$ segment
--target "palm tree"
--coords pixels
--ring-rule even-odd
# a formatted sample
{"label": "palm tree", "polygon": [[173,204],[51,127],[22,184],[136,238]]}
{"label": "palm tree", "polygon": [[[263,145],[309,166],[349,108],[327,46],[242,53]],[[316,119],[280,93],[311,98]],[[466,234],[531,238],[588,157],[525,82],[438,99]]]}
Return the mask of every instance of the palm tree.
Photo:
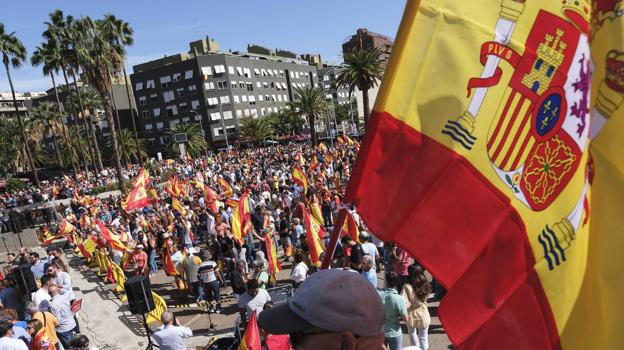
{"label": "palm tree", "polygon": [[[125,57],[125,47],[133,45],[134,41],[132,36],[133,30],[129,23],[117,18],[111,14],[105,14],[101,24],[105,39],[110,43],[119,48],[122,69],[129,106],[131,110],[131,115],[135,144],[135,148],[139,148],[139,139],[137,131],[135,118],[137,117],[136,113],[137,113],[133,106],[130,91],[130,84],[128,80],[127,73],[123,61]],[[142,156],[137,159],[142,166],[143,163]],[[121,129],[118,118],[117,116],[118,128]]]}
{"label": "palm tree", "polygon": [[[118,142],[121,148],[127,150],[121,155],[125,158],[124,161],[127,164],[132,162],[132,159],[128,159],[130,157],[137,161],[141,158],[147,158],[146,146],[144,140],[140,139],[139,142],[139,147],[137,150],[136,143],[132,131],[124,128],[119,131],[118,136]],[[112,144],[110,140],[107,145],[109,150],[112,149]]]}
{"label": "palm tree", "polygon": [[206,149],[208,145],[204,137],[201,132],[199,124],[190,124],[186,125],[182,124],[178,124],[175,128],[168,131],[168,135],[170,140],[171,153],[178,155],[180,154],[179,145],[174,142],[174,134],[185,133],[187,136],[187,141],[185,145],[186,152],[192,156],[196,156]]}
{"label": "palm tree", "polygon": [[370,115],[370,111],[368,91],[376,86],[382,78],[385,70],[385,62],[381,57],[381,51],[377,48],[370,49],[356,49],[344,55],[344,64],[342,69],[333,84],[333,88],[349,88],[349,100],[354,89],[357,88],[363,93],[364,123],[366,127]]}
{"label": "palm tree", "polygon": [[240,120],[239,128],[240,136],[247,138],[254,142],[258,142],[270,137],[273,136],[273,129],[270,122],[269,118],[257,118],[247,117]]}
{"label": "palm tree", "polygon": [[289,109],[285,109],[269,114],[266,118],[277,136],[278,135],[300,134],[302,132],[305,121],[301,116]]}
{"label": "palm tree", "polygon": [[58,122],[61,120],[57,109],[52,102],[44,102],[33,108],[31,116],[35,121],[40,121],[45,128],[44,135],[51,135],[53,142],[57,159],[59,166],[63,167],[63,161],[58,142],[57,137],[57,131],[63,126],[59,127]]}
{"label": "palm tree", "polygon": [[113,109],[111,97],[112,84],[110,72],[117,70],[121,63],[120,54],[121,48],[113,45],[107,41],[104,35],[103,22],[99,20],[94,21],[87,17],[83,17],[76,22],[76,30],[72,33],[75,41],[69,46],[83,70],[90,85],[94,87],[99,93],[102,100],[108,125],[110,126],[113,158],[113,164],[117,170],[118,184],[121,191],[125,192],[123,185],[123,172],[121,164],[117,133],[113,119]]}
{"label": "palm tree", "polygon": [[[67,132],[62,120],[63,111],[61,107],[60,99],[55,80],[54,74],[57,73],[62,65],[62,58],[58,49],[51,43],[44,43],[35,49],[31,58],[31,65],[36,66],[43,64],[43,74],[51,77],[56,99],[57,111],[58,120],[54,120],[60,122],[60,127],[65,143],[68,145],[70,144]],[[78,174],[79,167],[75,159],[75,153],[72,147],[68,146],[69,151],[69,160],[73,168],[74,174]],[[59,164],[61,167],[65,167],[61,157]]]}
{"label": "palm tree", "polygon": [[305,87],[295,89],[295,93],[293,101],[289,103],[290,108],[297,115],[306,117],[309,125],[311,136],[311,143],[315,147],[317,139],[315,125],[317,116],[323,113],[327,108],[325,100],[325,94],[321,88],[309,86],[303,86]]}
{"label": "palm tree", "polygon": [[10,71],[9,64],[14,68],[19,68],[24,60],[26,59],[26,49],[20,40],[15,36],[15,32],[9,33],[5,31],[4,24],[0,23],[0,51],[2,54],[2,60],[5,67],[11,91],[16,114],[20,128],[20,131],[32,175],[36,185],[39,186],[39,180],[38,175],[27,140],[24,126],[22,118],[20,114],[16,98],[15,91]]}
{"label": "palm tree", "polygon": [[[69,28],[73,25],[74,21],[72,16],[65,17],[61,10],[56,10],[48,15],[50,20],[43,23],[48,27],[42,34],[43,38],[47,40],[47,42],[50,46],[50,50],[54,50],[54,55],[59,57],[59,65],[62,72],[67,91],[69,92],[69,83],[67,75],[68,63],[69,59],[68,55],[71,53],[68,49],[70,38],[68,38]],[[85,169],[85,175],[89,178],[88,167],[88,163],[82,140],[71,138],[76,141],[78,146],[79,161],[81,155]],[[74,126],[77,130],[79,127],[77,114],[70,107],[69,113],[74,116]]]}

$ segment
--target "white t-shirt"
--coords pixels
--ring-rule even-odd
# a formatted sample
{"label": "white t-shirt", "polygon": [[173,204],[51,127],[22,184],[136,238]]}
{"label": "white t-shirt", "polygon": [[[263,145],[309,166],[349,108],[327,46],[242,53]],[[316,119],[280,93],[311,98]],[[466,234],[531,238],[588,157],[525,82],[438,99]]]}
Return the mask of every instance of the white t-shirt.
{"label": "white t-shirt", "polygon": [[298,283],[302,282],[306,279],[308,270],[308,268],[306,264],[302,262],[299,262],[292,271],[291,274],[291,278],[294,282]]}
{"label": "white t-shirt", "polygon": [[0,350],[28,350],[28,348],[24,341],[23,341],[19,339],[15,339],[8,337],[4,337],[0,338]]}
{"label": "white t-shirt", "polygon": [[[376,247],[373,243],[367,242],[360,245],[362,246],[362,250],[365,255],[370,255],[374,260],[375,261],[377,260],[378,252],[377,248]],[[375,266],[372,267],[375,268]]]}
{"label": "white t-shirt", "polygon": [[256,311],[256,316],[258,316],[263,309],[264,306],[267,301],[271,301],[271,298],[268,292],[264,289],[258,289],[258,294],[254,297],[247,293],[242,294],[239,299],[239,308],[245,308],[247,312],[247,317],[250,318],[253,312]]}
{"label": "white t-shirt", "polygon": [[[49,302],[51,299],[51,297],[47,291],[42,288],[39,288],[33,295],[32,299],[35,304],[37,305],[40,310],[44,310],[47,311],[49,307]],[[47,303],[42,303],[43,301],[47,301]]]}
{"label": "white t-shirt", "polygon": [[205,283],[209,283],[217,280],[217,278],[215,272],[218,271],[218,267],[216,263],[213,261],[209,260],[201,263],[199,267],[198,272],[199,279],[203,281]]}

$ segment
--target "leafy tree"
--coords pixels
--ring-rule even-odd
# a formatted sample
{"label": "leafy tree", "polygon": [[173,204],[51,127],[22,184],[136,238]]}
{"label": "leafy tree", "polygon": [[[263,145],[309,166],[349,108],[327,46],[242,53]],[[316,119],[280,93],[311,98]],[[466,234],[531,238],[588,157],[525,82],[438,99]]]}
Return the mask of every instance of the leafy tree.
{"label": "leafy tree", "polygon": [[[138,162],[140,157],[147,158],[146,146],[143,139],[139,139],[139,146],[140,154],[137,150],[136,143],[131,130],[125,128],[120,130],[118,134],[118,142],[119,146],[127,151],[122,154],[123,157],[129,157],[133,159],[124,159],[124,163],[130,163],[134,160]],[[112,148],[112,144],[109,139],[107,146],[110,151]]]}
{"label": "leafy tree", "polygon": [[240,120],[239,128],[240,136],[249,139],[254,142],[258,142],[266,139],[273,136],[273,129],[270,122],[269,118],[257,118],[247,117]]}
{"label": "leafy tree", "polygon": [[317,138],[315,126],[317,116],[321,115],[327,108],[324,91],[318,87],[304,86],[304,87],[295,89],[295,97],[289,104],[290,108],[295,114],[306,118],[308,122],[311,134],[311,142],[314,147],[316,144]]}
{"label": "leafy tree", "polygon": [[60,151],[58,139],[59,131],[64,130],[64,126],[62,123],[61,118],[56,107],[50,102],[44,102],[32,109],[31,117],[36,121],[41,122],[45,129],[44,136],[51,135],[53,140],[56,157],[59,166],[63,167],[64,162]]}
{"label": "leafy tree", "polygon": [[357,87],[363,94],[364,120],[364,125],[367,125],[370,114],[370,111],[368,91],[376,86],[382,78],[385,68],[385,63],[381,56],[381,51],[377,48],[370,49],[356,49],[344,55],[344,64],[339,74],[333,84],[333,88],[349,88],[349,97]]}
{"label": "leafy tree", "polygon": [[15,36],[15,32],[9,33],[5,31],[4,24],[0,23],[0,51],[2,55],[2,61],[5,67],[11,91],[20,131],[26,154],[32,175],[36,185],[39,185],[39,180],[37,170],[28,144],[23,121],[18,106],[13,82],[9,65],[18,69],[26,58],[26,49],[20,40]]}
{"label": "leafy tree", "polygon": [[187,136],[187,141],[185,144],[185,148],[187,153],[194,157],[198,156],[206,149],[208,145],[201,132],[199,124],[190,124],[186,125],[182,124],[178,124],[175,128],[168,131],[168,135],[170,140],[170,146],[172,155],[180,155],[179,145],[174,142],[174,134],[185,133]]}

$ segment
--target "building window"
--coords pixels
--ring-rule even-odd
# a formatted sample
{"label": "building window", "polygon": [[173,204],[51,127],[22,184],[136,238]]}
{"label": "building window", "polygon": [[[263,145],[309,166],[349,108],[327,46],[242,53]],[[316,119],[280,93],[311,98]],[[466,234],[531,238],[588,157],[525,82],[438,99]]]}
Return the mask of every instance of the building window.
{"label": "building window", "polygon": [[169,143],[169,137],[165,136],[161,136],[160,139],[160,144],[164,145]]}
{"label": "building window", "polygon": [[139,104],[140,106],[144,106],[146,103],[146,98],[145,96],[141,96],[140,98],[139,96]]}
{"label": "building window", "polygon": [[263,88],[267,89],[269,86],[270,85],[266,82],[263,82]]}
{"label": "building window", "polygon": [[227,89],[228,87],[228,85],[227,81],[218,81],[217,84],[218,89]]}
{"label": "building window", "polygon": [[245,87],[245,83],[243,82],[239,82],[239,87],[240,89],[244,89]]}
{"label": "building window", "polygon": [[241,118],[243,114],[242,111],[243,110],[236,110],[236,114],[237,118]]}
{"label": "building window", "polygon": [[196,94],[197,92],[197,86],[195,85],[190,85],[189,87],[188,85],[188,90],[189,94]]}
{"label": "building window", "polygon": [[185,89],[183,88],[177,88],[176,91],[177,96],[183,96],[185,93]]}
{"label": "building window", "polygon": [[218,112],[214,112],[210,114],[212,122],[213,121],[215,121],[220,120],[221,116],[222,115]]}
{"label": "building window", "polygon": [[171,81],[171,77],[169,76],[164,76],[160,78],[160,83],[162,88],[169,87],[172,85]]}
{"label": "building window", "polygon": [[154,117],[159,117],[160,115],[160,108],[154,108],[152,111]]}
{"label": "building window", "polygon": [[244,75],[245,77],[250,78],[251,78],[251,72],[249,68],[245,68],[243,69]]}
{"label": "building window", "polygon": [[146,89],[151,89],[155,88],[155,84],[154,80],[148,80],[146,83]]}
{"label": "building window", "polygon": [[258,95],[258,101],[264,101],[264,95]]}
{"label": "building window", "polygon": [[205,89],[210,91],[214,90],[214,82],[206,82],[204,85],[204,87]]}
{"label": "building window", "polygon": [[252,69],[254,70],[254,74],[256,75],[260,75],[261,74],[259,69],[257,68]]}
{"label": "building window", "polygon": [[207,98],[207,102],[209,106],[214,106],[218,105],[218,102],[219,104],[218,98],[214,97],[209,97],[211,98]]}
{"label": "building window", "polygon": [[226,120],[232,119],[233,117],[232,111],[224,111],[223,114],[223,118]]}
{"label": "building window", "polygon": [[153,146],[151,145],[155,145],[156,141],[156,139],[154,138],[148,138],[148,145]]}
{"label": "building window", "polygon": [[137,82],[136,85],[135,90],[138,91],[142,90],[143,88],[143,82]]}
{"label": "building window", "polygon": [[205,67],[202,67],[201,69],[204,81],[205,80],[207,80],[210,75],[211,77],[212,73],[212,68],[209,66]]}
{"label": "building window", "polygon": [[143,110],[142,115],[144,119],[148,119],[150,118],[150,114],[149,111],[144,111]]}
{"label": "building window", "polygon": [[258,114],[256,109],[251,109],[251,114],[252,118],[257,118]]}
{"label": "building window", "polygon": [[156,93],[152,93],[154,94],[150,94],[150,101],[152,102],[156,102],[158,99],[158,94]]}
{"label": "building window", "polygon": [[250,116],[250,111],[249,109],[245,109],[244,112],[244,116],[246,117]]}
{"label": "building window", "polygon": [[200,114],[195,114],[194,116],[194,120],[197,121],[201,121],[203,118],[204,117]]}
{"label": "building window", "polygon": [[186,117],[182,118],[182,124],[187,125],[191,124],[190,123],[190,119],[189,117]]}
{"label": "building window", "polygon": [[163,97],[166,104],[167,103],[175,99],[173,91],[166,91],[163,93]]}
{"label": "building window", "polygon": [[173,82],[177,82],[181,80],[181,73],[174,73],[173,76]]}
{"label": "building window", "polygon": [[221,104],[229,104],[230,102],[230,96],[221,96],[220,99]]}
{"label": "building window", "polygon": [[152,128],[153,130],[153,124],[145,124],[145,128],[146,132],[149,132],[147,133],[151,132]]}
{"label": "building window", "polygon": [[236,70],[239,76],[243,76],[243,69],[240,67],[236,67]]}
{"label": "building window", "polygon": [[282,96],[281,95],[277,95],[277,98],[278,102],[282,102]]}
{"label": "building window", "polygon": [[192,101],[191,102],[191,108],[194,109],[198,109],[199,107],[199,100],[194,100]]}
{"label": "building window", "polygon": [[193,70],[187,70],[185,73],[185,79],[192,79],[193,77]]}
{"label": "building window", "polygon": [[188,104],[185,102],[179,104],[180,111],[184,111],[183,112],[188,110],[189,108]]}
{"label": "building window", "polygon": [[169,128],[171,129],[175,129],[175,128],[180,122],[180,120],[178,119],[174,119],[169,122]]}
{"label": "building window", "polygon": [[252,91],[254,90],[253,85],[253,83],[249,82],[247,84],[246,82],[246,87],[247,91]]}
{"label": "building window", "polygon": [[228,71],[230,75],[234,75],[235,74],[235,70],[233,66],[229,66],[228,69]]}
{"label": "building window", "polygon": [[220,127],[214,127],[213,130],[213,135],[215,136],[219,136],[223,134],[223,129]]}
{"label": "building window", "polygon": [[242,102],[247,102],[247,95],[242,95],[241,98]]}
{"label": "building window", "polygon": [[178,106],[173,105],[171,106],[166,106],[167,112],[168,117],[170,117],[174,116],[178,114],[177,107]]}
{"label": "building window", "polygon": [[237,82],[235,81],[231,81],[230,85],[231,89],[236,89],[237,87]]}
{"label": "building window", "polygon": [[164,125],[164,123],[162,122],[157,122],[156,124],[156,128],[159,130],[163,129]]}
{"label": "building window", "polygon": [[220,74],[225,73],[225,66],[223,65],[216,65],[215,67],[214,65],[215,74]]}
{"label": "building window", "polygon": [[261,108],[261,116],[264,116],[266,113],[266,108]]}
{"label": "building window", "polygon": [[238,95],[234,95],[233,97],[234,103],[240,103],[240,100]]}
{"label": "building window", "polygon": [[262,83],[260,82],[256,82],[256,86],[257,88],[261,88],[262,87]]}

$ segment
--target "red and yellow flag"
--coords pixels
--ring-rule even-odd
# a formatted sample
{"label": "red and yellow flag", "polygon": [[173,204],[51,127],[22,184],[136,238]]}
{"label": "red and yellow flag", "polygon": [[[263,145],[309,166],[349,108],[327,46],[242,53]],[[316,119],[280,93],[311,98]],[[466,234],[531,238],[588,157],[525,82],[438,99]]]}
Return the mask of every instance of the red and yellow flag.
{"label": "red and yellow flag", "polygon": [[293,167],[292,174],[292,178],[295,183],[303,188],[304,192],[302,193],[306,194],[307,193],[308,185],[309,184],[308,179],[305,173],[302,168],[298,165],[297,165]]}
{"label": "red and yellow flag", "polygon": [[179,180],[177,176],[175,175],[171,177],[170,177],[165,187],[165,192],[166,192],[173,198],[178,198],[182,196],[184,192],[183,185]]}
{"label": "red and yellow flag", "polygon": [[320,255],[325,249],[323,241],[325,233],[323,228],[311,215],[308,209],[304,205],[303,203],[299,203],[299,208],[303,217],[302,221],[306,232],[306,240],[308,247],[311,263],[316,266],[320,266],[321,262]]}
{"label": "red and yellow flag", "polygon": [[314,154],[311,158],[309,166],[309,172],[311,173],[319,166],[319,162],[317,156],[315,155]]}
{"label": "red and yellow flag", "polygon": [[183,205],[174,197],[172,197],[172,208],[176,210],[181,216],[186,216],[187,212]]}
{"label": "red and yellow flag", "polygon": [[43,244],[45,245],[49,245],[50,244],[56,239],[66,236],[67,236],[70,240],[69,235],[76,230],[76,227],[70,223],[69,223],[67,219],[63,219],[59,224],[58,227],[58,231],[56,235],[48,239],[44,240]]}
{"label": "red and yellow flag", "polygon": [[135,187],[140,186],[147,188],[151,182],[151,178],[148,171],[143,167],[141,167],[141,169],[139,173],[133,182],[133,186]]}
{"label": "red and yellow flag", "polygon": [[247,327],[239,345],[238,350],[262,350],[263,348],[261,344],[259,329],[258,328],[256,311],[254,311],[251,316],[248,323]]}
{"label": "red and yellow flag", "polygon": [[[601,214],[605,227],[583,219],[596,196],[590,189],[588,165],[590,138],[599,125],[606,125],[601,135],[603,143],[593,152],[596,166],[600,158],[604,167],[596,170],[596,182],[601,175],[605,186],[622,189],[622,152],[620,107],[624,94],[621,1],[588,1],[536,1],[506,0],[469,2],[434,0],[409,1],[347,191],[346,201],[356,204],[367,226],[383,240],[393,240],[408,250],[448,291],[440,305],[439,314],[448,336],[458,349],[524,349],[623,348],[624,339],[610,327],[624,320],[622,302],[610,297],[624,291],[615,271],[622,268],[621,259],[607,253],[622,237],[610,242],[598,236],[613,238],[616,208],[622,208],[623,196],[618,192],[601,192],[605,205]],[[594,40],[590,51],[589,17],[604,27],[591,29]],[[594,64],[596,84],[590,84]]]}
{"label": "red and yellow flag", "polygon": [[265,236],[265,246],[267,253],[267,258],[269,267],[268,270],[269,274],[274,275],[281,270],[281,266],[277,258],[277,253],[275,245],[271,233],[267,233]]}
{"label": "red and yellow flag", "polygon": [[97,243],[94,237],[93,236],[89,236],[88,238],[79,244],[78,243],[78,247],[80,251],[84,258],[89,258],[91,257],[93,252],[97,247]]}
{"label": "red and yellow flag", "polygon": [[170,252],[168,248],[165,243],[165,245],[161,251],[161,256],[163,264],[163,267],[165,271],[168,276],[176,276],[180,273],[176,270],[175,266],[172,261]]}
{"label": "red and yellow flag", "polygon": [[233,239],[238,242],[242,242],[244,237],[248,234],[252,227],[251,218],[251,212],[248,199],[248,194],[246,191],[240,198],[238,202],[233,208],[234,212],[232,218],[232,229]]}
{"label": "red and yellow flag", "polygon": [[233,195],[233,189],[226,179],[222,177],[218,177],[218,182],[222,189],[222,196],[225,197],[229,197]]}
{"label": "red and yellow flag", "polygon": [[150,204],[150,199],[148,195],[144,186],[136,186],[129,194],[125,201],[122,202],[122,208],[127,211],[134,209],[140,209],[145,207]]}
{"label": "red and yellow flag", "polygon": [[113,233],[98,219],[96,219],[96,225],[102,236],[106,241],[110,244],[111,248],[117,250],[124,253],[127,249],[126,247],[117,236]]}
{"label": "red and yellow flag", "polygon": [[342,236],[349,236],[353,241],[358,242],[359,242],[359,229],[356,222],[354,217],[351,211],[347,210],[346,218],[344,223],[343,226],[342,232]]}

